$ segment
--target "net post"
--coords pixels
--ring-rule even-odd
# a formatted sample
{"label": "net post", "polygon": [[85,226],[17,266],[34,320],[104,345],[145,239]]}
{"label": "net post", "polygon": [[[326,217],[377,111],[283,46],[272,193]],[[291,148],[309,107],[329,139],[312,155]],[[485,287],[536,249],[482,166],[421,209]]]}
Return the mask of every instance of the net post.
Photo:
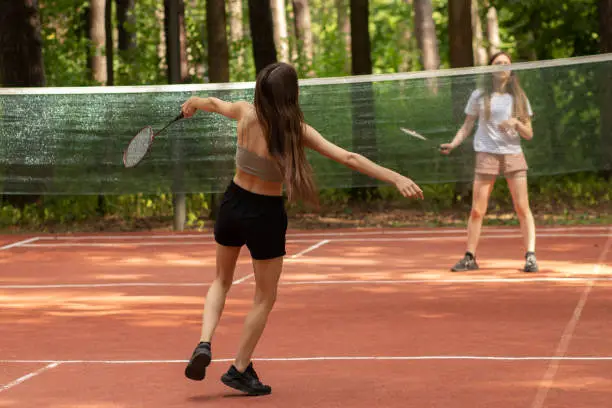
{"label": "net post", "polygon": [[184,230],[186,218],[186,195],[183,188],[184,184],[183,182],[184,174],[182,162],[182,141],[177,137],[173,137],[171,141],[172,154],[173,158],[173,181],[172,185],[173,203],[173,229],[180,232]]}
{"label": "net post", "polygon": [[173,198],[174,220],[173,227],[175,231],[183,231],[185,223],[186,215],[186,206],[185,193],[174,193]]}

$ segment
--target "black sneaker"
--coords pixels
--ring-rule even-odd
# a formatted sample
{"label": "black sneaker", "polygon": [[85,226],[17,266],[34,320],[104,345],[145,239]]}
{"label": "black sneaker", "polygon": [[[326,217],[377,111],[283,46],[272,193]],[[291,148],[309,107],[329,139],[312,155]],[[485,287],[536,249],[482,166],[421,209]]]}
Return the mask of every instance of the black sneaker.
{"label": "black sneaker", "polygon": [[524,268],[524,272],[538,272],[539,270],[535,254],[531,253],[527,253],[529,254],[526,254],[526,262]]}
{"label": "black sneaker", "polygon": [[479,268],[475,258],[472,256],[466,253],[466,255],[454,265],[451,269],[453,272],[473,270],[478,270]]}
{"label": "black sneaker", "polygon": [[211,349],[209,343],[200,342],[195,349],[187,366],[185,370],[185,376],[190,379],[200,381],[205,378],[206,371],[206,367],[210,364],[211,360]]}
{"label": "black sneaker", "polygon": [[232,365],[226,373],[221,377],[221,381],[226,385],[237,390],[247,393],[249,395],[266,395],[271,393],[271,387],[260,382],[251,362],[245,371],[241,373]]}

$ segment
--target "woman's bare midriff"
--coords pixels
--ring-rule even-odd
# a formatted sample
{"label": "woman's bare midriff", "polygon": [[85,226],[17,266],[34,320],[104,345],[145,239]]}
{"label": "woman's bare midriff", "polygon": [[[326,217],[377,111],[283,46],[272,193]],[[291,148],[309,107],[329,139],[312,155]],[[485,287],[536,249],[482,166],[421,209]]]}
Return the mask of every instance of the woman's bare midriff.
{"label": "woman's bare midriff", "polygon": [[266,181],[237,169],[236,173],[233,180],[239,187],[256,194],[274,196],[281,196],[283,191],[283,187],[282,183],[272,182]]}

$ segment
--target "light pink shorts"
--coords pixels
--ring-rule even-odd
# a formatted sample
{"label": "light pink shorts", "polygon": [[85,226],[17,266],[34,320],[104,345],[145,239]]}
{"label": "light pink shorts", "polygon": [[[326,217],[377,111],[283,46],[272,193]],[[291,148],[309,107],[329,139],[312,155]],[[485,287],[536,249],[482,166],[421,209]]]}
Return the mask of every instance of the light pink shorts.
{"label": "light pink shorts", "polygon": [[487,178],[496,177],[502,174],[506,177],[523,177],[527,175],[528,166],[525,157],[523,153],[515,154],[495,154],[483,152],[476,152],[476,158],[475,173],[477,178]]}

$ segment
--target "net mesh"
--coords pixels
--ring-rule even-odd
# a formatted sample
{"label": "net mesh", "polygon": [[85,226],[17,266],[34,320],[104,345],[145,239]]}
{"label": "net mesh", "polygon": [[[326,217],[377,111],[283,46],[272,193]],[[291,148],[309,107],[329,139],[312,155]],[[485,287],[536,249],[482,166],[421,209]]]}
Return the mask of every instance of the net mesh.
{"label": "net mesh", "polygon": [[[159,130],[174,116],[182,103],[192,95],[214,96],[230,101],[253,100],[254,83],[152,87],[133,87],[0,89],[0,190],[6,194],[107,194],[175,192],[221,192],[226,186],[235,170],[236,123],[219,115],[202,112],[173,124],[157,139],[147,158],[135,168],[126,169],[122,161],[125,148],[138,130],[149,125]],[[402,132],[401,127],[412,129],[437,143],[450,142],[463,122],[465,105],[471,93],[484,77],[495,71],[494,66],[469,69],[301,81],[300,99],[306,120],[331,141],[410,177],[421,184],[472,180],[474,159],[471,136],[449,156],[442,155],[426,143]],[[612,159],[612,91],[612,56],[608,54],[595,57],[522,64],[511,67],[519,78],[534,111],[534,139],[522,144],[532,176],[610,169]],[[377,182],[317,154],[308,152],[319,186],[323,188],[342,188],[374,186]]]}

